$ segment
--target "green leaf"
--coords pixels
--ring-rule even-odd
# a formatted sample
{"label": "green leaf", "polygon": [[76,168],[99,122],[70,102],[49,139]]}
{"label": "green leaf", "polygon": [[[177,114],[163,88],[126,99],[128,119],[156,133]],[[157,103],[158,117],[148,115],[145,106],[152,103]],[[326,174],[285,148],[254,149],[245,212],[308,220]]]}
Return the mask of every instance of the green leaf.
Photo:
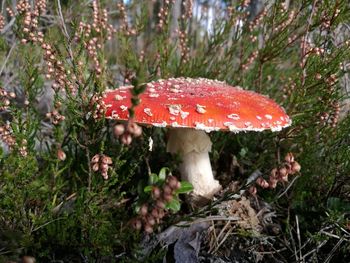
{"label": "green leaf", "polygon": [[169,209],[175,212],[179,211],[181,207],[181,205],[179,201],[180,200],[178,200],[174,198],[173,200],[167,203],[165,207],[168,209]]}
{"label": "green leaf", "polygon": [[239,153],[239,154],[241,157],[245,157],[247,155],[248,151],[249,150],[245,147],[241,149]]}
{"label": "green leaf", "polygon": [[137,191],[138,195],[142,195],[143,194],[144,186],[146,183],[143,181],[139,181],[138,185],[137,186]]}
{"label": "green leaf", "polygon": [[343,200],[337,197],[329,197],[327,201],[327,208],[331,210],[342,212],[349,211],[350,209],[350,203]]}
{"label": "green leaf", "polygon": [[184,181],[181,182],[181,186],[180,188],[176,190],[176,194],[188,193],[189,192],[193,190],[193,187],[191,183]]}
{"label": "green leaf", "polygon": [[141,204],[140,203],[136,203],[136,204],[133,208],[134,211],[137,215],[139,213],[141,206]]}
{"label": "green leaf", "polygon": [[147,193],[152,191],[153,186],[147,186],[144,188],[144,192]]}
{"label": "green leaf", "polygon": [[159,180],[159,178],[157,174],[152,173],[149,178],[149,184],[153,185],[154,184],[158,182]]}
{"label": "green leaf", "polygon": [[159,175],[159,179],[161,180],[165,180],[167,175],[169,172],[169,168],[165,167],[164,167],[160,170]]}

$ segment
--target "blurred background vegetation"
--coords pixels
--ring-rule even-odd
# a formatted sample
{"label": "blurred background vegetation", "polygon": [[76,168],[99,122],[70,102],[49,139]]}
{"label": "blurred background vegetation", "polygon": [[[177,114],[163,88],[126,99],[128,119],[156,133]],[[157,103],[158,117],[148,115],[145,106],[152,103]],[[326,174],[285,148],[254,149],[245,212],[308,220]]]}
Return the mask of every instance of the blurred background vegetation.
{"label": "blurred background vegetation", "polygon": [[[246,251],[238,246],[248,247],[258,239],[265,238],[265,247],[254,247],[259,256],[245,262],[350,262],[350,122],[348,93],[350,88],[350,6],[347,0],[222,1],[218,0],[73,1],[69,0],[35,1],[1,0],[0,25],[0,262],[19,261],[22,256],[34,256],[38,262],[158,262],[171,250],[158,247],[146,252],[143,244],[171,225],[184,220],[193,220],[197,213],[187,205],[183,196],[181,210],[167,214],[151,236],[131,229],[129,222],[136,216],[139,205],[150,197],[141,190],[148,182],[150,172],[158,174],[162,167],[169,167],[173,175],[177,176],[177,162],[165,151],[166,129],[144,128],[142,137],[134,139],[130,146],[122,145],[112,134],[114,123],[94,117],[97,99],[104,90],[131,84],[137,87],[149,81],[172,77],[201,77],[220,80],[268,95],[284,107],[293,121],[292,126],[278,133],[272,132],[231,134],[218,132],[210,134],[214,147],[211,153],[212,165],[217,178],[225,185],[232,183],[243,186],[247,177],[258,169],[267,180],[272,169],[280,166],[288,152],[292,152],[302,167],[300,173],[274,189],[259,189],[255,196],[244,193],[254,203],[264,202],[276,215],[272,222],[280,228],[277,234],[264,230],[257,236],[236,230],[233,234],[238,237],[236,250]],[[111,157],[113,162],[108,169],[108,180],[92,170],[91,161],[96,154]],[[209,261],[209,254],[203,262],[231,262],[218,250],[214,256],[223,261]],[[209,205],[202,210],[201,217],[215,213]],[[149,151],[149,137],[154,141],[153,151]],[[262,209],[255,205],[256,213]],[[136,95],[143,91],[139,88]]]}

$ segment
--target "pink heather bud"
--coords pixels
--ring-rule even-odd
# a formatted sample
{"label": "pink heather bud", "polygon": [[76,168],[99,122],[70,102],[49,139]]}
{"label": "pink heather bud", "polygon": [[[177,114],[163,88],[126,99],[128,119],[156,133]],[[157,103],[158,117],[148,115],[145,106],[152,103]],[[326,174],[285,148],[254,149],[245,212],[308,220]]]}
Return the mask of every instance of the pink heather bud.
{"label": "pink heather bud", "polygon": [[152,213],[151,211],[151,215],[155,218],[159,218],[159,213],[157,208],[153,208]]}
{"label": "pink heather bud", "polygon": [[66,159],[66,155],[64,151],[62,149],[58,149],[57,153],[57,157],[59,160],[64,161]]}
{"label": "pink heather bud", "polygon": [[175,189],[180,189],[181,187],[181,183],[182,182],[178,181],[176,186]]}
{"label": "pink heather bud", "polygon": [[164,193],[163,197],[166,202],[168,202],[172,201],[173,197],[173,195],[172,194],[168,194]]}
{"label": "pink heather bud", "polygon": [[288,182],[288,173],[287,173],[283,175],[281,174],[280,173],[279,180],[286,182]]}
{"label": "pink heather bud", "polygon": [[140,209],[139,214],[143,216],[147,215],[148,211],[148,205],[147,204],[143,204]]}
{"label": "pink heather bud", "polygon": [[100,166],[100,168],[103,172],[108,171],[109,166],[107,165],[109,164],[102,163]]}
{"label": "pink heather bud", "polygon": [[109,165],[113,163],[112,159],[110,158],[112,157],[104,156],[103,155],[102,162],[104,164],[108,164]]}
{"label": "pink heather bud", "polygon": [[294,161],[294,157],[292,153],[287,153],[286,158],[285,156],[285,161],[289,163],[295,162]]}
{"label": "pink heather bud", "polygon": [[288,173],[288,172],[286,168],[285,167],[281,167],[283,168],[280,168],[278,172],[279,174],[279,176],[284,177],[289,174]]}
{"label": "pink heather bud", "polygon": [[300,172],[301,168],[300,164],[298,162],[294,161],[292,164],[291,171],[292,169],[292,174],[299,172]]}
{"label": "pink heather bud", "polygon": [[164,194],[171,194],[172,192],[171,186],[170,188],[168,185],[164,185],[163,188]]}
{"label": "pink heather bud", "polygon": [[133,228],[137,230],[141,230],[142,226],[142,223],[140,219],[133,219],[130,221],[132,228]]}
{"label": "pink heather bud", "polygon": [[92,170],[96,172],[97,171],[99,170],[99,165],[100,164],[97,163],[93,164],[92,169]]}
{"label": "pink heather bud", "polygon": [[269,186],[268,182],[264,179],[261,177],[260,177],[256,179],[256,183],[263,188],[268,188]]}
{"label": "pink heather bud", "polygon": [[144,228],[145,232],[149,234],[151,234],[153,231],[153,227],[151,225],[147,224],[144,226]]}
{"label": "pink heather bud", "polygon": [[91,160],[92,163],[98,163],[100,159],[100,155],[98,154],[96,154]]}
{"label": "pink heather bud", "polygon": [[273,168],[275,169],[272,169],[270,175],[272,176],[270,177],[277,178],[277,170],[278,172],[277,168]]}
{"label": "pink heather bud", "polygon": [[276,188],[278,180],[277,181],[276,177],[270,176],[269,179],[269,187],[273,189]]}
{"label": "pink heather bud", "polygon": [[131,144],[132,140],[132,138],[130,134],[123,134],[121,138],[121,140],[122,144],[129,145]]}
{"label": "pink heather bud", "polygon": [[160,189],[158,187],[154,186],[152,189],[152,196],[154,199],[158,199],[160,197],[161,193]]}
{"label": "pink heather bud", "polygon": [[161,219],[165,216],[165,213],[163,209],[158,209],[158,218]]}
{"label": "pink heather bud", "polygon": [[59,84],[57,83],[53,83],[52,86],[53,89],[55,90],[59,88]]}
{"label": "pink heather bud", "polygon": [[134,134],[135,130],[138,125],[134,122],[130,122],[128,125],[127,130],[128,128],[128,132],[131,132],[129,133]]}
{"label": "pink heather bud", "polygon": [[125,130],[125,126],[122,124],[117,124],[119,125],[115,125],[114,128],[114,135],[117,137],[123,134],[124,134]]}
{"label": "pink heather bud", "polygon": [[167,179],[167,182],[168,184],[171,188],[176,190],[178,186],[178,182],[177,178],[173,176],[169,176]]}
{"label": "pink heather bud", "polygon": [[255,186],[251,186],[249,189],[249,193],[254,196],[255,196],[257,192],[257,188]]}
{"label": "pink heather bud", "polygon": [[155,221],[154,217],[152,215],[148,215],[146,218],[146,220],[148,223],[149,224],[152,226],[155,225],[156,222]]}
{"label": "pink heather bud", "polygon": [[134,130],[133,136],[134,135],[136,137],[138,137],[142,135],[142,128],[138,125],[137,125]]}
{"label": "pink heather bud", "polygon": [[292,164],[290,163],[286,163],[285,166],[286,169],[288,174],[291,173],[292,173]]}
{"label": "pink heather bud", "polygon": [[156,202],[156,206],[161,209],[164,209],[165,207],[165,203],[163,201],[159,200]]}
{"label": "pink heather bud", "polygon": [[60,108],[62,105],[62,103],[58,101],[56,103],[55,101],[55,106],[56,108]]}
{"label": "pink heather bud", "polygon": [[102,171],[101,174],[104,180],[107,180],[108,178],[108,171]]}

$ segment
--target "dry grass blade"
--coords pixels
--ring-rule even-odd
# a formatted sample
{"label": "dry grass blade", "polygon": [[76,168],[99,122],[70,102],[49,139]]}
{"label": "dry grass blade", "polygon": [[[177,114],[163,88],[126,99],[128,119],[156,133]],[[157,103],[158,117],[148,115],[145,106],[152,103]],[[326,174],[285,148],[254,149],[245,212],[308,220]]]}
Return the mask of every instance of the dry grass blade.
{"label": "dry grass blade", "polygon": [[14,43],[11,47],[11,48],[8,53],[5,59],[5,61],[4,61],[0,70],[0,76],[1,76],[5,68],[10,56],[11,56],[12,53],[16,46],[16,43]]}
{"label": "dry grass blade", "polygon": [[219,249],[224,243],[229,236],[233,232],[234,228],[235,227],[231,227],[227,232],[218,245],[216,249],[215,248],[213,252],[212,250],[212,253],[216,253]]}
{"label": "dry grass blade", "polygon": [[297,233],[298,240],[299,250],[299,258],[301,259],[303,258],[302,253],[301,246],[302,248],[301,242],[301,238],[299,224],[299,220],[297,214],[295,217],[296,221]]}
{"label": "dry grass blade", "polygon": [[281,197],[287,193],[294,183],[299,177],[300,176],[295,176],[284,191],[279,195],[278,195],[277,199],[281,198]]}
{"label": "dry grass blade", "polygon": [[307,257],[310,255],[314,254],[315,253],[317,254],[320,248],[322,248],[328,241],[329,240],[325,240],[319,244],[315,249],[313,249],[305,254],[304,253],[303,260],[305,262]]}
{"label": "dry grass blade", "polygon": [[[220,235],[216,235],[215,226],[213,223],[213,236],[214,236],[213,240],[213,244],[215,244],[215,246],[211,247],[213,248],[209,250],[209,253],[213,253],[213,252],[217,251],[222,243],[222,241],[220,241],[221,236],[223,235],[226,229],[227,229],[231,222],[229,220],[221,230],[219,234]],[[229,232],[231,230],[230,228]]]}
{"label": "dry grass blade", "polygon": [[335,252],[343,242],[344,241],[344,237],[341,237],[339,241],[337,243],[333,248],[329,254],[328,255],[325,261],[325,263],[331,262],[330,261],[334,255],[335,253]]}

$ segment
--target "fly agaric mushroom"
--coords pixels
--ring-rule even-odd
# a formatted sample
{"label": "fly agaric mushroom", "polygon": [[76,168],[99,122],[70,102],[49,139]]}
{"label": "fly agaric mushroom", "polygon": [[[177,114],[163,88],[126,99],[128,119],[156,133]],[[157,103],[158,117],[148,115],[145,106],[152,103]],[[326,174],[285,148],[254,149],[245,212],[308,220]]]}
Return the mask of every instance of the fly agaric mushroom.
{"label": "fly agaric mushroom", "polygon": [[[264,96],[251,91],[244,90],[239,87],[233,87],[223,82],[201,78],[197,79],[185,78],[172,78],[148,83],[145,92],[139,96],[141,102],[139,106],[135,108],[135,116],[133,120],[137,123],[144,125],[169,128],[169,138],[167,144],[167,152],[181,154],[182,161],[179,167],[182,179],[191,183],[194,188],[194,194],[209,198],[221,189],[219,182],[214,179],[208,154],[211,150],[212,143],[207,133],[220,130],[233,132],[248,131],[260,131],[267,130],[278,131],[290,125],[291,121],[283,109],[272,100]],[[128,120],[129,116],[128,109],[131,105],[131,85],[111,91],[107,91],[103,100],[107,108],[106,118],[121,120]]]}

